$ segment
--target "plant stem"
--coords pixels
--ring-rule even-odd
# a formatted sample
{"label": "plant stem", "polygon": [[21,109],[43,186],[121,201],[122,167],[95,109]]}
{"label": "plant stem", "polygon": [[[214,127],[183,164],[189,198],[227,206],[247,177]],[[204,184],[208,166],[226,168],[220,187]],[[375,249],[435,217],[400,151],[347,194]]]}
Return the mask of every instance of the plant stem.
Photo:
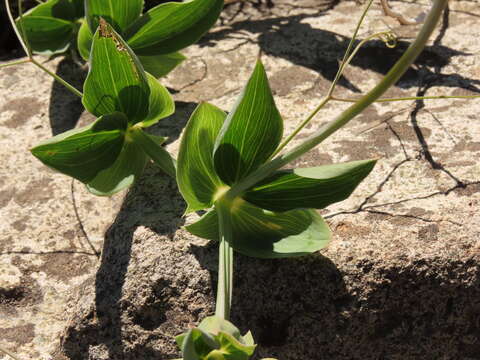
{"label": "plant stem", "polygon": [[326,124],[317,131],[310,137],[290,151],[266,163],[231,188],[227,194],[232,198],[239,196],[245,191],[277,170],[306,153],[322,142],[331,135],[346,124],[370,105],[374,102],[401,78],[422,51],[435,28],[449,0],[434,0],[434,3],[419,33],[414,41],[388,73],[385,76],[380,83],[376,85],[373,89],[361,98],[332,121]]}
{"label": "plant stem", "polygon": [[14,355],[10,352],[0,347],[0,352],[5,354],[15,360],[20,360],[19,358]]}
{"label": "plant stem", "polygon": [[352,48],[359,30],[364,19],[374,0],[370,0],[362,14],[361,18],[358,22],[355,30],[345,53],[335,77],[331,84],[326,96],[322,99],[320,103],[305,120],[301,122],[291,134],[283,141],[272,155],[270,159],[277,155],[280,151],[284,149],[288,144],[318,113],[331,99],[331,96],[337,83],[343,74],[345,68],[362,45],[371,38],[387,32],[372,35],[360,43],[355,49],[351,55],[350,54]]}
{"label": "plant stem", "polygon": [[222,197],[215,205],[218,213],[220,237],[219,252],[219,266],[217,290],[216,308],[215,315],[229,321],[233,288],[233,249],[230,244],[233,240],[233,235],[231,221],[231,202],[228,197]]}
{"label": "plant stem", "polygon": [[0,68],[5,68],[11,66],[27,63],[29,63],[32,61],[29,59],[22,59],[24,60],[19,60],[8,63],[2,64],[0,64]]}
{"label": "plant stem", "polygon": [[[20,20],[20,31],[17,27],[10,8],[9,0],[5,0],[5,5],[8,17],[14,30],[17,37],[21,45],[28,57],[28,60],[21,60],[17,63],[25,63],[30,62],[32,63],[51,76],[57,81],[64,86],[70,91],[77,96],[83,97],[83,94],[73,86],[56,74],[52,72],[45,67],[33,58],[33,54],[30,46],[29,45],[25,30],[23,26],[23,22]],[[19,16],[22,21],[23,19],[23,12],[21,4],[21,0],[17,0],[18,7],[19,11]],[[3,66],[1,64],[0,67],[9,66],[15,63],[10,63]]]}
{"label": "plant stem", "polygon": [[[450,99],[471,99],[480,98],[480,95],[449,96],[443,95],[437,96],[423,96],[418,97],[414,96],[410,97],[394,98],[383,98],[375,100],[376,103],[389,102],[403,101],[414,100],[427,100]],[[354,103],[360,100],[358,99],[351,99],[332,97],[331,100],[333,101],[346,102],[350,102]]]}

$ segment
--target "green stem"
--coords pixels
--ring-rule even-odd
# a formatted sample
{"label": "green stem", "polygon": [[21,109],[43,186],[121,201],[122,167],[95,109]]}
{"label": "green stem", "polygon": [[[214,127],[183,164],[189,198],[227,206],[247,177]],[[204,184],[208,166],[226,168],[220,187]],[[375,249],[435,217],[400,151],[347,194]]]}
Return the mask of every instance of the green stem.
{"label": "green stem", "polygon": [[14,355],[10,352],[0,347],[0,352],[5,354],[15,360],[20,360],[19,358]]}
{"label": "green stem", "polygon": [[[387,102],[405,101],[414,100],[426,100],[449,99],[471,99],[480,98],[480,95],[449,96],[443,95],[437,96],[422,96],[418,97],[414,96],[410,97],[392,98],[382,98],[374,101],[378,103]],[[354,103],[359,101],[359,99],[349,99],[333,97],[330,99],[333,101],[345,102],[349,102]]]}
{"label": "green stem", "polygon": [[240,195],[245,191],[277,170],[314,148],[339,129],[344,126],[351,120],[374,102],[401,78],[422,51],[440,19],[443,11],[448,3],[448,0],[435,0],[435,1],[416,39],[392,68],[386,75],[380,83],[376,85],[373,89],[343,112],[337,118],[323,126],[310,137],[290,151],[268,162],[246,177],[229,190],[227,195],[233,198]]}
{"label": "green stem", "polygon": [[24,60],[19,60],[3,64],[0,64],[0,68],[5,68],[11,66],[27,63],[29,63],[32,61],[29,59],[22,59]]}
{"label": "green stem", "polygon": [[384,32],[372,35],[360,43],[355,49],[351,55],[350,53],[359,30],[364,19],[374,0],[370,0],[357,24],[356,28],[350,41],[341,63],[334,79],[330,87],[326,96],[322,99],[320,103],[305,120],[301,122],[291,134],[283,141],[272,155],[270,159],[279,154],[291,141],[318,113],[331,99],[331,96],[337,83],[343,74],[345,68],[364,43],[374,37],[389,32]]}
{"label": "green stem", "polygon": [[15,33],[21,44],[26,54],[30,57],[30,52],[23,39],[19,31],[12,14],[9,2],[9,0],[5,0],[5,6],[7,13],[7,15],[10,21]]}
{"label": "green stem", "polygon": [[140,128],[136,126],[134,126],[130,129],[129,134],[141,147],[145,152],[165,173],[173,178],[177,177],[176,176],[176,165],[175,161],[171,156],[161,145],[156,142]]}
{"label": "green stem", "polygon": [[75,95],[81,98],[83,97],[83,93],[81,92],[73,86],[56,74],[49,70],[37,61],[35,59],[31,58],[31,62],[48,74],[51,76],[58,82],[64,86],[71,92]]}
{"label": "green stem", "polygon": [[219,268],[217,290],[216,308],[215,315],[229,321],[233,289],[233,249],[230,244],[233,240],[233,235],[231,221],[231,213],[232,203],[228,197],[224,197],[215,203],[218,214],[220,238],[219,251]]}

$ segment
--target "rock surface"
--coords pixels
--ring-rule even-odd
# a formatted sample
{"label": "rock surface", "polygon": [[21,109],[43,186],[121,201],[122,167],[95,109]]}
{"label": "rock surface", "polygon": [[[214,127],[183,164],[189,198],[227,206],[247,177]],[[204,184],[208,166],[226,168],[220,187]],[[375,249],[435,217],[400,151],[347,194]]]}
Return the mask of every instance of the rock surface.
{"label": "rock surface", "polygon": [[[299,259],[263,261],[236,256],[233,320],[244,332],[250,328],[259,344],[257,358],[273,356],[282,359],[480,359],[480,164],[479,100],[437,100],[376,104],[325,143],[296,162],[297,167],[368,158],[380,158],[375,170],[348,200],[322,211],[335,234],[331,245],[319,254]],[[92,120],[89,114],[82,114],[79,103],[37,69],[26,65],[0,71],[0,154],[1,168],[0,189],[0,317],[0,345],[27,359],[173,359],[179,356],[172,337],[212,313],[216,283],[217,249],[180,228],[193,219],[181,217],[185,207],[174,183],[152,166],[138,184],[126,194],[107,199],[94,197],[67,178],[49,171],[28,154],[27,149],[51,135],[49,120],[55,133]],[[166,79],[167,86],[176,91],[177,115],[159,123],[152,131],[170,137],[169,150],[176,154],[180,132],[198,101],[209,101],[226,110],[231,108],[251,70],[261,49],[277,103],[286,123],[286,134],[314,108],[326,91],[363,7],[350,1],[333,4],[312,0],[295,1],[277,0],[274,7],[234,4],[224,14],[222,24],[186,53],[190,59]],[[386,96],[459,95],[480,92],[480,36],[478,4],[468,1],[453,2],[441,28],[417,63]],[[360,35],[385,30],[385,22],[403,36],[396,49],[388,49],[380,42],[370,42],[355,58],[336,91],[337,97],[354,98],[374,85],[401,54],[418,27],[401,26],[374,7]],[[348,106],[343,102],[330,103],[301,135],[299,141]],[[391,2],[396,9],[413,18],[426,9],[426,5]],[[62,74],[82,78],[67,62],[47,64]],[[103,247],[100,263],[89,243],[96,249]]]}

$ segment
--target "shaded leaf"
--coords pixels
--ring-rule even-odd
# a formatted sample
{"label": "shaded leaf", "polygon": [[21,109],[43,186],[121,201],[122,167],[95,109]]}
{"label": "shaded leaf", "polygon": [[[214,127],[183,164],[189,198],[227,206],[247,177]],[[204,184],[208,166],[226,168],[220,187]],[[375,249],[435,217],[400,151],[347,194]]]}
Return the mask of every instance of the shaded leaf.
{"label": "shaded leaf", "polygon": [[161,119],[173,114],[175,110],[175,104],[172,97],[166,88],[162,85],[159,82],[155,77],[148,73],[146,73],[149,87],[150,91],[149,97],[148,114],[141,122],[143,127],[148,127],[156,123]]}
{"label": "shaded leaf", "polygon": [[50,0],[36,6],[24,14],[24,17],[32,16],[49,17],[71,21],[73,21],[79,17],[77,11],[77,4],[72,0]]}
{"label": "shaded leaf", "polygon": [[125,141],[124,145],[115,162],[109,167],[103,170],[91,181],[87,185],[87,189],[92,193],[99,196],[109,196],[131,186],[142,174],[148,159],[147,155],[142,150],[139,145],[134,142],[129,141]]}
{"label": "shaded leaf", "polygon": [[35,53],[46,54],[61,53],[67,50],[70,44],[74,31],[74,25],[71,21],[45,16],[25,16],[22,21],[19,18],[16,22],[19,28],[23,27],[30,46]]}
{"label": "shaded leaf", "polygon": [[161,55],[143,56],[139,56],[139,59],[143,66],[145,71],[153,75],[154,77],[159,78],[165,76],[173,70],[177,66],[187,58],[179,52],[173,52],[173,53]]}
{"label": "shaded leaf", "polygon": [[146,75],[139,61],[129,47],[110,25],[103,21],[94,36],[90,55],[91,63],[90,70],[84,85],[84,95],[82,101],[86,109],[97,116],[116,111],[122,112],[126,114],[131,124],[141,121],[148,115],[150,89]]}
{"label": "shaded leaf", "polygon": [[262,64],[259,60],[247,84],[233,109],[227,117],[215,144],[214,161],[216,172],[223,181],[230,185],[245,177],[265,162],[276,149],[281,139],[283,131],[283,121],[277,109],[269,86],[267,77]]}
{"label": "shaded leaf", "polygon": [[183,134],[178,157],[177,174],[177,180],[180,192],[186,201],[188,205],[186,212],[190,212],[211,207],[213,205],[215,194],[224,185],[215,172],[212,158],[214,143],[226,116],[224,112],[212,105],[207,103],[202,103],[196,109],[189,120]]}
{"label": "shaded leaf", "polygon": [[[313,253],[325,247],[331,238],[330,230],[320,215],[315,210],[295,210],[279,213],[272,212],[256,207],[241,199],[237,199],[232,212],[232,223],[234,238],[232,246],[236,251],[248,256],[262,258],[279,258],[301,256]],[[219,236],[217,211],[213,208],[198,221],[186,227],[188,231],[197,236],[212,240],[218,240]]]}
{"label": "shaded leaf", "polygon": [[41,144],[35,147],[31,150],[32,154],[46,165],[54,169],[79,180],[85,183],[90,181],[103,169],[114,163],[122,148],[127,120],[123,114],[116,113],[109,115],[105,115],[92,124],[86,127],[69,131],[56,136]]}
{"label": "shaded leaf", "polygon": [[143,10],[144,4],[144,0],[85,0],[86,18],[91,31],[94,33],[99,25],[99,19],[103,18],[114,27],[117,32],[122,32],[140,16]]}
{"label": "shaded leaf", "polygon": [[243,196],[246,200],[265,209],[276,211],[285,211],[300,208],[312,208],[321,209],[331,204],[344,200],[349,197],[362,180],[370,173],[377,160],[364,160],[309,168],[280,171],[267,178],[249,191]]}
{"label": "shaded leaf", "polygon": [[195,0],[181,3],[170,2],[156,6],[144,14],[127,29],[126,34],[126,38],[129,44],[138,55],[155,55],[166,54],[174,52],[184,48],[194,43],[212,27],[218,18],[223,7],[223,0]]}

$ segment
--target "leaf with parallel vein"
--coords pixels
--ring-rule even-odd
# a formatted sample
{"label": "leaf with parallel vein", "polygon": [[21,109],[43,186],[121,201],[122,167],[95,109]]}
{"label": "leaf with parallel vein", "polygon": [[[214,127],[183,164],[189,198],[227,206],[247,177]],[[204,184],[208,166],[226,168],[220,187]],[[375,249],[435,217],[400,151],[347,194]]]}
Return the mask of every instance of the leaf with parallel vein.
{"label": "leaf with parallel vein", "polygon": [[142,13],[144,6],[144,0],[85,0],[86,18],[91,31],[94,33],[99,25],[100,17],[104,19],[114,27],[117,32],[123,32],[130,25],[139,18]]}

